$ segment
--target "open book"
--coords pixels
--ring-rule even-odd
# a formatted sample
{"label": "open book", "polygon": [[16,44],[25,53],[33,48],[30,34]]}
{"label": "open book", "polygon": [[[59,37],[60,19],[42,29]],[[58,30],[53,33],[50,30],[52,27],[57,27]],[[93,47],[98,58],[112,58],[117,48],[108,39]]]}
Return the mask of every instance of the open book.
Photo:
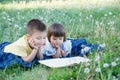
{"label": "open book", "polygon": [[72,57],[68,58],[57,58],[44,60],[41,60],[38,62],[46,66],[53,68],[57,68],[69,66],[76,64],[79,64],[81,62],[87,62],[91,61],[87,58],[79,57]]}

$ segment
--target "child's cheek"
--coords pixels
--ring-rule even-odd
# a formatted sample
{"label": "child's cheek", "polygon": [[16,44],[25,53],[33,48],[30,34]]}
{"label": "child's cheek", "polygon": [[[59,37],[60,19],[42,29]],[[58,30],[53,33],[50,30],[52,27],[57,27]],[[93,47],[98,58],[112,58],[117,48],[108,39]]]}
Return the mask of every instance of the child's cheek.
{"label": "child's cheek", "polygon": [[54,42],[51,42],[51,44],[54,48],[55,47]]}

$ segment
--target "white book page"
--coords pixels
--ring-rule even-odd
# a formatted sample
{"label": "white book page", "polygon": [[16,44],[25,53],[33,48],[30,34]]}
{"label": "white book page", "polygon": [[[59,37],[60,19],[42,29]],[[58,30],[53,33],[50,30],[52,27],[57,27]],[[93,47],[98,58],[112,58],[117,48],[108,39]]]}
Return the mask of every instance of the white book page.
{"label": "white book page", "polygon": [[81,62],[89,62],[90,60],[88,58],[80,57],[79,56],[77,57],[63,58],[57,58],[44,60],[40,60],[39,63],[52,68],[57,68],[69,66],[76,64],[79,64]]}

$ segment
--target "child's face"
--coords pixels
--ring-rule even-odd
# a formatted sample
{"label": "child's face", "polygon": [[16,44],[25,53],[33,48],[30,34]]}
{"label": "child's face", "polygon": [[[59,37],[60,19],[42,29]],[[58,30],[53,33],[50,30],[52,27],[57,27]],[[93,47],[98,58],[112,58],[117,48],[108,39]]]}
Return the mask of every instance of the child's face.
{"label": "child's face", "polygon": [[50,38],[50,42],[53,47],[57,47],[61,45],[63,43],[64,39],[64,37],[63,36],[59,37],[55,37],[53,34]]}
{"label": "child's face", "polygon": [[46,41],[46,31],[40,32],[41,31],[36,31],[31,35],[29,36],[28,40],[32,39],[35,45],[41,45],[39,46],[45,45]]}

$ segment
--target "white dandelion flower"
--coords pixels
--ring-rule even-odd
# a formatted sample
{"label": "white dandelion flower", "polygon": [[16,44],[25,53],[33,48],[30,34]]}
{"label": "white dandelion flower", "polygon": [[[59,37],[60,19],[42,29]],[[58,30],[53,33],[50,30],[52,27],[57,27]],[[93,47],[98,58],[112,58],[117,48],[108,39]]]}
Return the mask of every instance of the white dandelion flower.
{"label": "white dandelion flower", "polygon": [[98,55],[100,54],[96,55],[95,60],[96,62],[100,61],[100,56]]}
{"label": "white dandelion flower", "polygon": [[87,16],[86,19],[89,19]]}
{"label": "white dandelion flower", "polygon": [[94,15],[90,15],[90,18],[94,17],[92,16]]}
{"label": "white dandelion flower", "polygon": [[118,65],[117,64],[116,62],[112,62],[111,65],[112,66],[114,67]]}
{"label": "white dandelion flower", "polygon": [[6,20],[11,21],[11,19],[9,18]]}
{"label": "white dandelion flower", "polygon": [[104,14],[105,17],[109,15],[105,14]]}
{"label": "white dandelion flower", "polygon": [[21,12],[16,13],[19,15],[20,13]]}
{"label": "white dandelion flower", "polygon": [[97,21],[94,23],[97,25],[99,25],[99,22]]}
{"label": "white dandelion flower", "polygon": [[112,12],[107,13],[110,15],[112,15]]}
{"label": "white dandelion flower", "polygon": [[116,61],[119,61],[120,59],[120,58],[116,58],[115,62]]}
{"label": "white dandelion flower", "polygon": [[96,68],[95,72],[96,71],[97,72],[101,72],[101,69],[100,68]]}
{"label": "white dandelion flower", "polygon": [[104,63],[103,66],[105,68],[109,67],[109,64],[108,63]]}
{"label": "white dandelion flower", "polygon": [[80,12],[79,14],[80,18],[82,14]]}
{"label": "white dandelion flower", "polygon": [[19,27],[16,23],[14,27],[17,28]]}
{"label": "white dandelion flower", "polygon": [[4,16],[1,18],[6,19],[6,17]]}
{"label": "white dandelion flower", "polygon": [[87,63],[84,65],[89,66],[90,66],[90,63]]}
{"label": "white dandelion flower", "polygon": [[23,29],[21,28],[23,27],[19,27],[19,30]]}
{"label": "white dandelion flower", "polygon": [[84,74],[85,72],[86,74],[90,72],[90,69],[89,68],[85,68],[84,70]]}
{"label": "white dandelion flower", "polygon": [[113,80],[120,80],[114,76],[113,75]]}

